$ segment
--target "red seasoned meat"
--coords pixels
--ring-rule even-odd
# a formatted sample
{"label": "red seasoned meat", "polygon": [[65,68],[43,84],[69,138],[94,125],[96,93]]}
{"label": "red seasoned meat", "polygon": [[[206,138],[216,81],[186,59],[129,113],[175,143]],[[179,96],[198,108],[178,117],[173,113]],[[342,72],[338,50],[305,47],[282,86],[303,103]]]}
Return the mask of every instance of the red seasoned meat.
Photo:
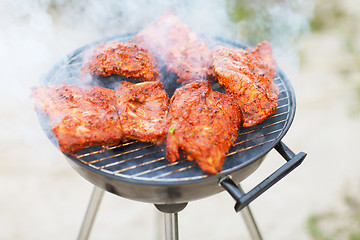
{"label": "red seasoned meat", "polygon": [[167,71],[177,74],[179,83],[188,83],[194,80],[205,79],[210,75],[210,67],[212,51],[208,48],[207,42],[202,40],[174,15],[172,11],[168,11],[167,13],[140,31],[135,37],[134,41],[142,45],[153,53],[157,57],[163,61],[166,67]]}
{"label": "red seasoned meat", "polygon": [[244,121],[243,126],[247,127],[256,125],[275,112],[277,105],[276,101],[279,94],[278,86],[272,81],[275,74],[276,63],[272,55],[271,45],[267,42],[262,42],[255,48],[243,49],[221,46],[216,47],[214,51],[212,65],[214,74],[220,84],[224,86],[227,92],[232,95],[237,102],[242,111]]}
{"label": "red seasoned meat", "polygon": [[166,142],[167,157],[170,162],[176,161],[179,157],[179,148],[183,150],[187,156],[187,160],[196,161],[203,171],[210,174],[215,174],[221,171],[225,156],[228,151],[237,138],[238,127],[241,121],[241,116],[239,108],[228,95],[213,91],[209,82],[205,80],[201,80],[187,84],[176,90],[170,102],[169,118],[169,127],[167,131]]}
{"label": "red seasoned meat", "polygon": [[138,84],[123,81],[116,91],[116,105],[125,136],[125,138],[139,140],[137,141],[152,142],[158,144],[162,143],[165,137],[166,121],[168,109],[169,98],[163,87],[162,83],[158,81],[137,83]]}
{"label": "red seasoned meat", "polygon": [[108,146],[118,144],[123,137],[123,133],[115,106],[115,98],[114,91],[100,87],[82,87],[70,86],[64,84],[54,86],[33,88],[32,93],[35,99],[35,110],[43,113],[48,117],[50,128],[58,140],[59,147],[62,152],[67,153],[75,152],[85,147],[97,145],[104,145]]}
{"label": "red seasoned meat", "polygon": [[110,42],[105,42],[98,45],[91,49],[85,57],[81,71],[82,77],[88,73],[94,76],[102,76],[119,75],[127,77],[131,77],[140,81],[152,81],[157,80],[160,74],[159,73],[156,59],[152,55],[149,51],[131,41],[127,42],[114,41]]}

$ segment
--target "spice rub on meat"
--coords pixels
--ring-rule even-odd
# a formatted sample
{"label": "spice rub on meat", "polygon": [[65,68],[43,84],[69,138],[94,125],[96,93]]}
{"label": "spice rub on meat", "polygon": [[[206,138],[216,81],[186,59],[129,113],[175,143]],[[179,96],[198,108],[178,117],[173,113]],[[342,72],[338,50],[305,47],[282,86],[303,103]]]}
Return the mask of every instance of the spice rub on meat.
{"label": "spice rub on meat", "polygon": [[85,57],[81,71],[81,77],[85,76],[86,74],[90,74],[93,76],[102,76],[107,77],[113,75],[121,75],[129,78],[131,77],[140,81],[152,81],[157,80],[160,74],[159,73],[156,59],[152,55],[151,53],[144,48],[131,41],[128,42],[113,41],[109,42],[103,42],[88,51],[88,53]]}
{"label": "spice rub on meat", "polygon": [[115,98],[114,91],[100,87],[81,87],[65,85],[55,85],[47,87],[39,87],[32,89],[32,94],[35,99],[35,111],[44,113],[48,118],[50,127],[58,141],[59,147],[62,152],[67,153],[75,152],[85,147],[97,145],[103,145],[108,146],[118,144],[123,137],[123,133],[115,106]]}
{"label": "spice rub on meat", "polygon": [[169,127],[166,134],[166,143],[167,157],[170,162],[176,161],[179,157],[179,148],[183,150],[187,156],[187,160],[195,160],[203,171],[209,174],[215,174],[221,171],[225,156],[228,151],[237,138],[238,127],[241,121],[241,116],[239,108],[228,95],[213,91],[209,82],[205,80],[198,80],[185,85],[177,89],[170,101],[169,116]]}
{"label": "spice rub on meat", "polygon": [[253,48],[243,49],[221,46],[215,48],[212,60],[213,71],[220,84],[224,86],[227,92],[232,95],[237,102],[242,111],[243,117],[243,126],[247,127],[256,125],[275,112],[277,105],[276,101],[279,94],[279,90],[277,86],[273,81],[275,74],[276,63],[273,57],[271,45],[265,41],[258,44],[257,48]]}
{"label": "spice rub on meat", "polygon": [[212,51],[208,47],[207,42],[200,39],[195,33],[191,31],[189,27],[180,21],[178,17],[174,15],[172,11],[169,11],[139,32],[135,37],[134,41],[141,44],[152,52],[153,54],[164,62],[167,71],[174,73],[178,76],[178,83],[188,83],[194,80],[202,79],[206,79],[210,72],[209,65],[210,67]]}
{"label": "spice rub on meat", "polygon": [[133,83],[123,81],[117,89],[115,93],[116,95],[116,105],[125,136],[128,139],[134,139],[139,141],[152,142],[158,144],[162,143],[165,137],[166,121],[168,110],[169,98],[163,87],[162,83],[158,81],[151,82]]}

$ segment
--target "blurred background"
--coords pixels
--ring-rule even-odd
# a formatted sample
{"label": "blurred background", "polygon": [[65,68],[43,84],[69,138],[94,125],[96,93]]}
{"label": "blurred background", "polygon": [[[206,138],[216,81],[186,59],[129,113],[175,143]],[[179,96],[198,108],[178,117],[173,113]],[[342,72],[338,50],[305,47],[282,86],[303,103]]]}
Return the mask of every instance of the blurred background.
{"label": "blurred background", "polygon": [[[136,32],[170,8],[196,32],[213,36],[218,35],[253,46],[265,39],[273,45],[274,53],[280,67],[287,75],[294,87],[297,100],[297,112],[292,126],[283,140],[294,152],[306,151],[309,155],[300,166],[253,202],[251,206],[259,227],[265,239],[272,240],[286,239],[301,240],[360,239],[360,158],[358,154],[360,128],[360,6],[356,1],[325,0],[215,1],[177,1],[143,0],[139,1],[51,0],[1,0],[0,5],[0,73],[1,86],[0,103],[0,239],[76,239],[92,190],[92,185],[75,172],[58,149],[47,139],[38,122],[30,95],[31,87],[36,86],[53,65],[69,53],[87,43],[110,36],[128,32]],[[163,219],[153,205],[124,199],[106,192],[89,239],[163,239]],[[240,215],[233,210],[234,201],[226,192],[211,197],[192,202],[179,214],[180,239],[251,239]],[[271,151],[259,169],[241,184],[246,192],[285,163],[277,152]]]}

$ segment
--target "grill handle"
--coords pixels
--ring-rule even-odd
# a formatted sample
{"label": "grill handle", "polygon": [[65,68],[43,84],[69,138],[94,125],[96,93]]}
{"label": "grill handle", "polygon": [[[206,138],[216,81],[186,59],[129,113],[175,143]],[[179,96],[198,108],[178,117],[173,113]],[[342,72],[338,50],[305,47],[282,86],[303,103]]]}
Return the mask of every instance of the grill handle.
{"label": "grill handle", "polygon": [[300,165],[305,158],[307,154],[303,152],[301,152],[295,155],[284,143],[280,141],[275,147],[275,148],[279,153],[287,162],[283,165],[277,170],[264,180],[247,193],[244,193],[240,186],[234,183],[230,176],[226,176],[219,180],[219,184],[235,199],[236,203],[235,207],[235,211],[238,212],[276,183],[297,167]]}

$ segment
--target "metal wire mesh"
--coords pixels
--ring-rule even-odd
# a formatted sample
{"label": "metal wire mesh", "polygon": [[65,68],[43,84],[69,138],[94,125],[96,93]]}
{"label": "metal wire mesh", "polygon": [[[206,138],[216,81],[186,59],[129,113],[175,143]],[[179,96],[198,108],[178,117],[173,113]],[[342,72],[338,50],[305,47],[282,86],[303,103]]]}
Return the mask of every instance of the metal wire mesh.
{"label": "metal wire mesh", "polygon": [[[166,158],[165,146],[158,146],[148,143],[132,141],[109,147],[93,147],[85,148],[69,157],[103,173],[117,176],[122,178],[144,180],[151,182],[178,181],[178,182],[201,179],[210,177],[198,167],[196,163],[186,160],[184,157],[174,163],[170,163]],[[277,101],[278,105],[276,112],[263,122],[253,127],[239,129],[237,140],[230,150],[226,157],[223,167],[223,172],[230,172],[263,155],[271,149],[275,142],[280,140],[287,130],[289,125],[293,118],[294,106],[293,100],[291,95],[293,90],[289,88],[288,81],[281,71],[277,70],[274,80],[280,91],[279,97]],[[45,79],[45,84],[58,84],[62,83],[75,84],[79,84],[79,75],[84,54],[88,48],[96,44],[95,42],[77,50],[57,65],[54,68]],[[112,38],[106,40],[121,40],[126,41],[132,39],[132,34]],[[235,43],[216,40],[219,44],[235,45]],[[165,78],[170,76],[163,74]]]}

